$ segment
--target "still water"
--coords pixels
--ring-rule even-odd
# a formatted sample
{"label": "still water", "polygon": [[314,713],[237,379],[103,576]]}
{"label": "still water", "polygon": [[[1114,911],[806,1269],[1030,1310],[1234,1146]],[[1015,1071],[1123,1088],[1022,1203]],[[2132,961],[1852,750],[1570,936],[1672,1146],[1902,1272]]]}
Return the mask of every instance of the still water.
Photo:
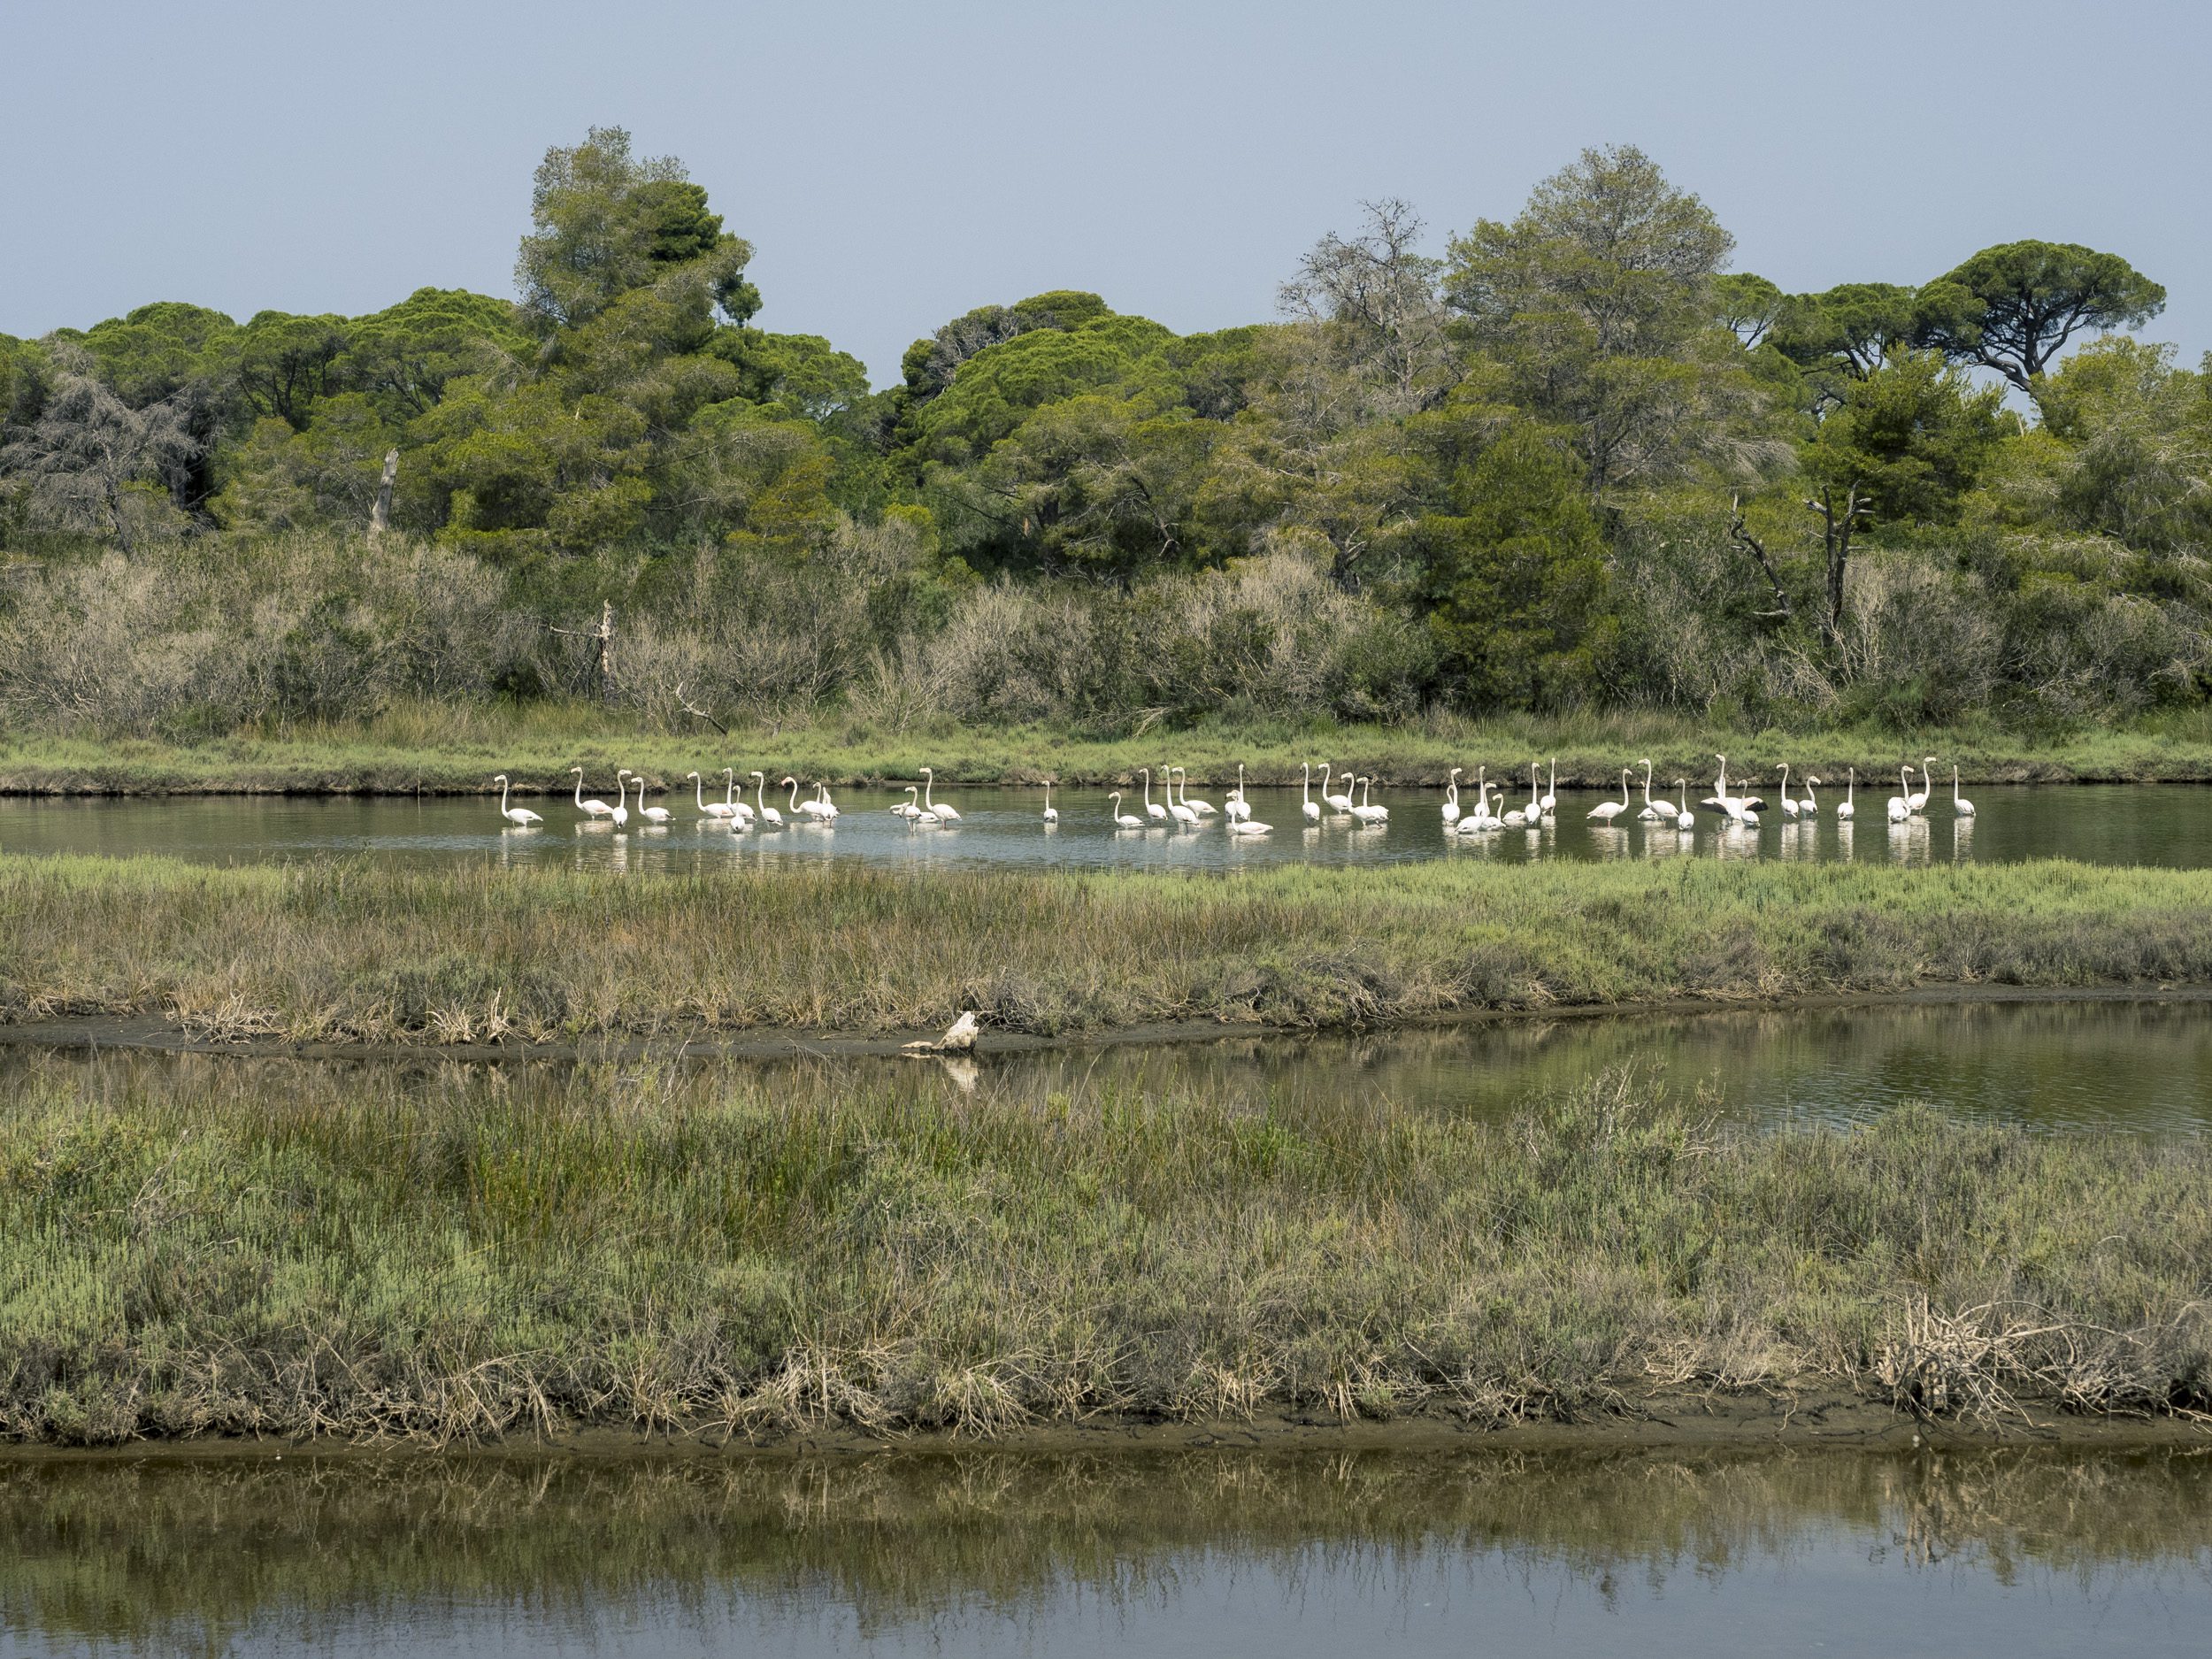
{"label": "still water", "polygon": [[1621,1068],[1732,1120],[1770,1129],[1864,1122],[1909,1100],[1933,1102],[1952,1115],[2056,1133],[2203,1133],[2212,1128],[2212,1004],[2200,1001],[2088,1001],[1889,1005],[1867,1008],[1484,1023],[1353,1036],[1257,1035],[1190,1042],[1076,1047],[969,1059],[692,1057],[667,1068],[625,1060],[611,1082],[594,1065],[541,1061],[311,1060],[137,1051],[0,1048],[0,1091],[42,1076],[50,1085],[119,1100],[172,1094],[291,1099],[310,1092],[452,1099],[460,1105],[479,1090],[558,1104],[572,1090],[651,1087],[673,1102],[711,1094],[741,1077],[780,1098],[819,1098],[849,1086],[885,1088],[914,1101],[950,1102],[980,1089],[1018,1099],[1090,1099],[1103,1092],[1225,1099],[1302,1118],[1375,1107],[1497,1119]]}
{"label": "still water", "polygon": [[2212,1621],[2212,1453],[2072,1454],[2020,1449],[1967,1453],[1699,1455],[1664,1451],[1535,1455],[1473,1450],[1402,1454],[872,1455],[840,1458],[653,1457],[0,1463],[0,1656],[72,1653],[813,1655],[1719,1655],[1815,1653],[1948,1655],[2200,1655]]}
{"label": "still water", "polygon": [[[156,853],[225,864],[356,854],[417,864],[487,860],[518,865],[698,872],[847,858],[887,865],[1108,866],[1153,869],[1240,869],[1280,863],[1361,864],[1443,857],[1498,862],[1702,857],[1902,864],[2002,863],[2058,856],[2101,864],[2212,866],[2212,792],[2187,786],[1977,787],[1977,817],[1955,818],[1943,792],[1923,817],[1893,827],[1885,818],[1882,796],[1893,784],[1861,791],[1856,820],[1786,821],[1777,811],[1754,830],[1702,814],[1692,833],[1643,824],[1630,814],[1609,828],[1585,816],[1605,795],[1565,795],[1551,825],[1473,836],[1446,836],[1435,790],[1386,792],[1390,822],[1371,829],[1338,814],[1305,827],[1297,790],[1252,790],[1255,816],[1274,826],[1269,836],[1230,837],[1217,817],[1202,828],[1113,829],[1104,791],[1054,792],[1061,822],[1046,826],[1038,790],[946,789],[963,816],[957,824],[918,830],[885,810],[904,794],[846,790],[834,826],[803,821],[740,833],[707,826],[692,803],[664,796],[672,818],[664,828],[583,822],[567,796],[527,801],[547,821],[526,831],[503,825],[495,798],[233,797],[0,799],[0,849],[17,852]],[[1125,799],[1120,810],[1143,817],[1141,805]]]}

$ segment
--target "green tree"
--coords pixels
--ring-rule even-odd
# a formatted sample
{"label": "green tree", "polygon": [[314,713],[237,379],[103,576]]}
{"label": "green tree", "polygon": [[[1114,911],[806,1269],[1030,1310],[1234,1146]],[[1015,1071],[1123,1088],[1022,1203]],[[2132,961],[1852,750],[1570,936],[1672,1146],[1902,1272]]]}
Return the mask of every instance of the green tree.
{"label": "green tree", "polygon": [[1539,185],[1524,211],[1510,225],[1484,220],[1450,244],[1445,296],[1463,319],[1466,336],[1508,369],[1514,400],[1542,420],[1573,430],[1590,490],[1601,497],[1616,483],[1652,483],[1683,475],[1697,460],[1724,458],[1733,436],[1731,403],[1747,398],[1751,388],[1734,361],[1717,349],[1715,280],[1733,248],[1732,240],[1698,197],[1675,188],[1641,150],[1623,147],[1585,151],[1578,161]]}
{"label": "green tree", "polygon": [[2047,376],[2042,383],[2043,430],[2060,445],[2050,476],[2052,510],[2066,527],[2109,536],[2143,551],[2162,555],[2212,549],[2212,375],[2175,368],[2173,348],[2119,336],[2091,343]]}
{"label": "green tree", "polygon": [[1594,681],[1594,635],[1600,625],[1606,587],[1604,541],[1575,457],[1526,421],[1517,421],[1453,478],[1448,511],[1422,515],[1409,537],[1420,562],[1416,592],[1446,670],[1474,708],[1550,706],[1588,692]]}
{"label": "green tree", "polygon": [[994,304],[977,308],[941,326],[933,335],[915,342],[902,357],[902,378],[916,404],[933,399],[950,387],[962,365],[987,349],[1038,330],[1068,331],[1113,313],[1098,295],[1075,290],[1060,290],[1036,296],[1009,307]]}
{"label": "green tree", "polygon": [[349,385],[372,397],[388,419],[403,422],[426,412],[441,400],[447,382],[459,375],[485,373],[501,360],[518,360],[527,349],[527,338],[516,327],[514,307],[508,303],[464,290],[422,288],[399,303],[351,322],[343,368]]}
{"label": "green tree", "polygon": [[257,415],[284,419],[296,432],[306,428],[317,400],[333,388],[334,366],[349,348],[346,321],[335,316],[294,316],[270,311],[255,315],[238,334],[234,373],[239,393]]}
{"label": "green tree", "polygon": [[721,218],[709,211],[705,190],[689,181],[675,157],[634,157],[629,133],[618,127],[594,127],[580,146],[549,148],[536,173],[532,203],[533,231],[523,238],[515,271],[523,316],[541,336],[590,321],[626,293],[651,284],[674,267],[693,266],[723,314],[741,325],[757,309],[761,296],[743,275],[752,253],[751,245],[723,230]]}
{"label": "green tree", "polygon": [[2076,244],[2023,240],[1983,250],[1940,280],[1970,296],[1971,305],[1931,319],[1916,343],[1939,349],[1952,360],[1993,369],[2031,396],[2054,358],[2078,331],[2136,328],[2163,311],[2167,292],[2117,256]]}
{"label": "green tree", "polygon": [[1995,388],[1978,390],[1936,352],[1895,349],[1883,369],[1861,381],[1848,402],[1831,414],[1802,452],[1803,472],[1815,491],[1805,503],[1822,524],[1825,601],[1821,630],[1831,643],[1840,636],[1847,571],[1858,531],[1877,526],[1945,526],[1957,522],[1965,495],[1976,487],[2002,437],[2001,395]]}

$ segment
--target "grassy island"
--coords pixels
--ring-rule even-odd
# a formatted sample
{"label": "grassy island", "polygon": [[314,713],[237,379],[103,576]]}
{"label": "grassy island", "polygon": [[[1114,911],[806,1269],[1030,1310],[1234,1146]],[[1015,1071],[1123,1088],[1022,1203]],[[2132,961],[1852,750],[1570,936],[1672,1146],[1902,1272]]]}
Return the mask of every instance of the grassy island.
{"label": "grassy island", "polygon": [[992,1435],[1037,1425],[1237,1420],[1271,1411],[1329,1425],[1434,1418],[1472,1428],[1635,1412],[1656,1389],[1780,1398],[1835,1391],[1929,1420],[1998,1427],[2024,1410],[2168,1417],[2212,1409],[2212,1149],[2195,1139],[2041,1137],[1907,1107],[1855,1132],[1737,1133],[1619,1074],[1489,1125],[1365,1098],[1297,1110],[1274,1102],[986,1088],[927,1106],[865,1085],[771,1093],[739,1074],[705,1091],[663,1092],[652,1075],[580,1069],[564,1096],[525,1105],[482,1069],[404,1085],[388,1069],[268,1080],[231,1065],[151,1087],[52,1066],[0,1104],[0,1438],[84,1446],[149,1437],[334,1435],[442,1441],[594,1427],[772,1439],[798,1429]]}
{"label": "grassy island", "polygon": [[1983,868],[1713,864],[1492,866],[1453,861],[1368,869],[1274,868],[1220,879],[1140,872],[788,869],[769,879],[464,868],[425,873],[354,862],[215,869],[166,859],[0,856],[0,1025],[86,1017],[152,1018],[211,1040],[395,1045],[695,1038],[747,1031],[892,1032],[933,1028],[973,1008],[989,1030],[1046,1037],[1186,1020],[1319,1029],[1486,1010],[1606,1007],[1681,1000],[1739,1002],[1988,984],[2047,987],[2212,984],[2212,872],[2100,868],[2055,861]]}

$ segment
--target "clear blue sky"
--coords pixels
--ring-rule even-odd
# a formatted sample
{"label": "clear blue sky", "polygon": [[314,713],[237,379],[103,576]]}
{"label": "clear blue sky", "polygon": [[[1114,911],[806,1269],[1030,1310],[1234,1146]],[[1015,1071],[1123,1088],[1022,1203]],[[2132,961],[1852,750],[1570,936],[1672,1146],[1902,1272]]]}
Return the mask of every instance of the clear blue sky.
{"label": "clear blue sky", "polygon": [[1074,286],[1186,332],[1270,318],[1275,286],[1319,234],[1354,226],[1362,197],[1405,196],[1442,237],[1481,217],[1510,217],[1532,184],[1591,143],[1636,142],[1708,201],[1739,239],[1738,265],[1800,289],[1849,280],[1924,280],[1988,242],[2032,235],[2117,250],[2170,289],[2170,311],[2147,331],[2195,357],[2212,344],[2212,129],[2200,102],[2212,61],[2212,7],[2164,1],[1927,0],[1809,6],[1678,0],[1510,5],[1473,0],[1182,4],[677,3],[485,4],[46,4],[0,0],[9,140],[0,160],[0,330],[25,335],[92,322],[154,299],[195,300],[243,318],[258,309],[362,313],[428,284],[506,293],[538,157],[597,124],[628,126],[641,152],[680,156],[733,228],[754,242],[766,327],[826,334],[888,380],[907,342],[973,304]]}

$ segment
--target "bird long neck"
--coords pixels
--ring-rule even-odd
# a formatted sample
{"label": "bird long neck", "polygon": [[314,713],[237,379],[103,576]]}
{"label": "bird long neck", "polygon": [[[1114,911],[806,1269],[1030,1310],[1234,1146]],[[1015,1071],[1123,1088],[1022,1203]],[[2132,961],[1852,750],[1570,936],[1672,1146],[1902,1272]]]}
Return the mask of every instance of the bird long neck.
{"label": "bird long neck", "polygon": [[575,799],[576,805],[580,809],[584,804],[581,795],[581,789],[583,780],[583,775],[580,769],[577,769],[575,775],[576,779]]}

